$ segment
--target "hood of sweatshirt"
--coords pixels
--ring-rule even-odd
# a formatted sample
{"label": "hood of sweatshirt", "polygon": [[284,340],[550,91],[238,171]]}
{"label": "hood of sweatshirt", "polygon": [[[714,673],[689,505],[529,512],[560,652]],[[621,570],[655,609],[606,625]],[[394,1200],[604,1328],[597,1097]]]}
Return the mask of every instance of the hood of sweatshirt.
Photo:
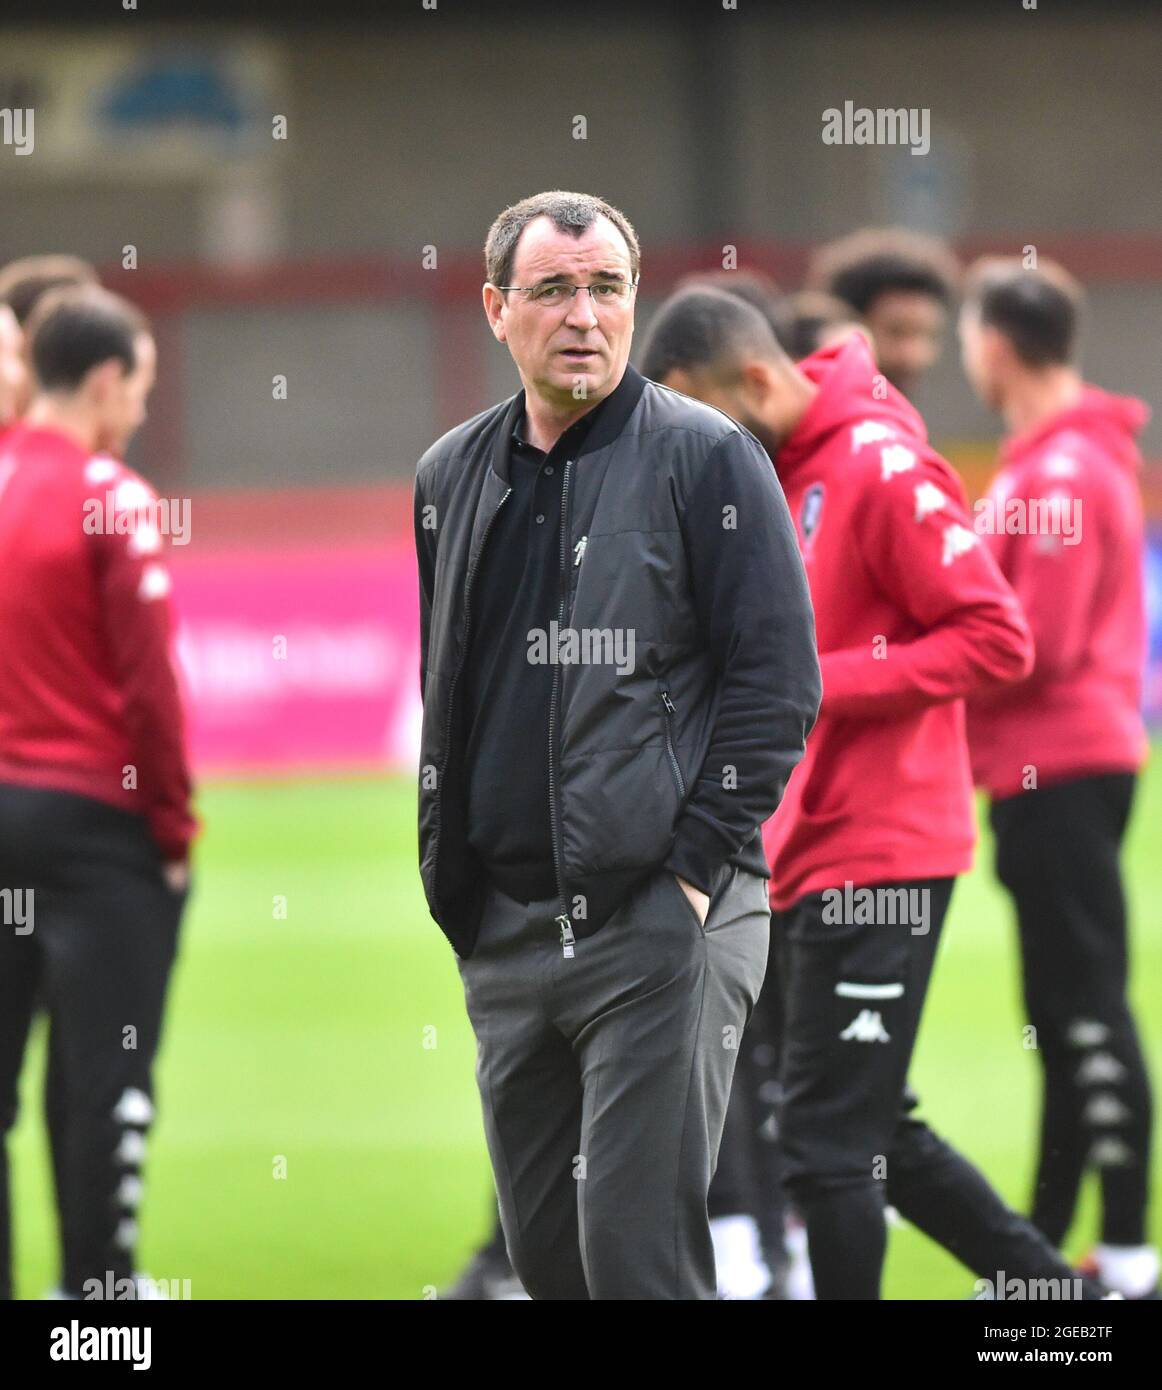
{"label": "hood of sweatshirt", "polygon": [[1007,465],[1019,462],[1041,447],[1052,437],[1075,430],[1127,469],[1136,470],[1142,462],[1137,439],[1150,417],[1150,408],[1138,398],[1116,395],[1086,384],[1078,402],[1005,441],[1001,450],[1001,461]]}
{"label": "hood of sweatshirt", "polygon": [[774,464],[781,479],[788,480],[801,464],[817,455],[833,435],[848,426],[861,421],[877,421],[905,437],[926,442],[927,434],[923,419],[906,398],[879,373],[865,338],[855,331],[849,337],[815,353],[796,364],[798,369],[820,389],[799,423],[777,451]]}

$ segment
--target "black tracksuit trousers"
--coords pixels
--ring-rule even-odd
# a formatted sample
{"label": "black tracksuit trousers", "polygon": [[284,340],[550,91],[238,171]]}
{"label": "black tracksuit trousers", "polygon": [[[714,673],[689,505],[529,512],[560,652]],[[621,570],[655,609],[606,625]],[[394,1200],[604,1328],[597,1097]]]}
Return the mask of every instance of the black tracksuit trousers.
{"label": "black tracksuit trousers", "polygon": [[1071,1225],[1083,1172],[1092,1167],[1101,1175],[1103,1242],[1114,1245],[1145,1244],[1151,1133],[1151,1089],[1127,995],[1128,959],[1126,906],[1118,858],[1135,790],[1133,773],[1092,776],[998,800],[991,807],[998,876],[1013,898],[1018,915],[1025,1005],[1043,1070],[1044,1084],[1039,1156],[1031,1219],[1055,1243],[1061,1243]]}
{"label": "black tracksuit trousers", "polygon": [[[1071,1281],[1077,1277],[1041,1232],[1007,1207],[979,1172],[911,1112],[917,1103],[906,1087],[907,1074],[953,879],[939,879],[881,886],[894,895],[905,889],[913,903],[923,903],[923,916],[904,921],[877,908],[878,921],[831,921],[825,894],[809,895],[775,919],[773,945],[779,950],[785,1012],[780,1138],[787,1195],[804,1218],[818,1299],[877,1299],[886,1244],[885,1206],[889,1204],[979,1275]],[[1096,1286],[1085,1283],[1084,1298],[1101,1296]]]}
{"label": "black tracksuit trousers", "polygon": [[17,1115],[19,1077],[32,1020],[38,1007],[47,1009],[50,1031],[53,1152],[63,1258],[62,1289],[71,1296],[97,1297],[132,1276],[146,1139],[153,1116],[152,1064],[159,1042],[164,1002],[186,893],[173,893],[162,877],[162,858],[142,818],[79,795],[1,784],[0,793],[0,901],[0,1298],[12,1297],[12,1250],[6,1137]]}

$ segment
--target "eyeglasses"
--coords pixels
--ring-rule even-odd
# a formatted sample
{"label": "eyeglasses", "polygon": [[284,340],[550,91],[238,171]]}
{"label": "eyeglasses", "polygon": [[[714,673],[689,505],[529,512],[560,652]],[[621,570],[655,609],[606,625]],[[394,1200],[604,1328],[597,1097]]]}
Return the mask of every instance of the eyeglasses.
{"label": "eyeglasses", "polygon": [[614,280],[600,282],[590,285],[575,285],[565,282],[545,282],[531,287],[511,286],[495,286],[502,291],[520,291],[528,302],[544,307],[557,307],[574,302],[578,290],[588,290],[593,305],[620,306],[627,304],[638,282],[636,278],[633,282]]}

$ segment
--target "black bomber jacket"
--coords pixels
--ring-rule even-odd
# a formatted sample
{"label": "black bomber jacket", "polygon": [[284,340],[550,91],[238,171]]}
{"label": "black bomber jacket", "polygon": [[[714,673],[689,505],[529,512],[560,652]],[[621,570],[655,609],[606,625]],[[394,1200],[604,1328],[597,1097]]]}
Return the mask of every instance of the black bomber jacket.
{"label": "black bomber jacket", "polygon": [[[574,661],[563,644],[555,667],[549,726],[550,815],[562,939],[584,938],[596,932],[642,879],[663,865],[707,893],[721,867],[730,861],[766,873],[759,828],[777,807],[818,713],[821,691],[812,609],[794,529],[773,465],[755,438],[723,413],[647,380],[630,367],[584,441],[584,467],[566,461],[560,517],[558,637],[573,633]],[[419,821],[421,874],[430,910],[461,959],[472,955],[488,882],[467,838],[464,715],[458,689],[472,618],[472,584],[494,518],[507,498],[511,430],[524,404],[520,393],[446,433],[419,460],[415,491],[415,530],[420,579],[422,726]]]}

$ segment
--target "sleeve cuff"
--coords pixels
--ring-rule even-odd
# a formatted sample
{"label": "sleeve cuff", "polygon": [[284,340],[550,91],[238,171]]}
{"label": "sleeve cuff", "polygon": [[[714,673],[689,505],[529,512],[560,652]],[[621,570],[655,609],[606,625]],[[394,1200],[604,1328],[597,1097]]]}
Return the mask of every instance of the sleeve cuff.
{"label": "sleeve cuff", "polygon": [[712,883],[717,872],[734,851],[724,841],[720,832],[699,817],[686,813],[679,823],[675,839],[665,863],[665,867],[708,896],[712,893]]}

